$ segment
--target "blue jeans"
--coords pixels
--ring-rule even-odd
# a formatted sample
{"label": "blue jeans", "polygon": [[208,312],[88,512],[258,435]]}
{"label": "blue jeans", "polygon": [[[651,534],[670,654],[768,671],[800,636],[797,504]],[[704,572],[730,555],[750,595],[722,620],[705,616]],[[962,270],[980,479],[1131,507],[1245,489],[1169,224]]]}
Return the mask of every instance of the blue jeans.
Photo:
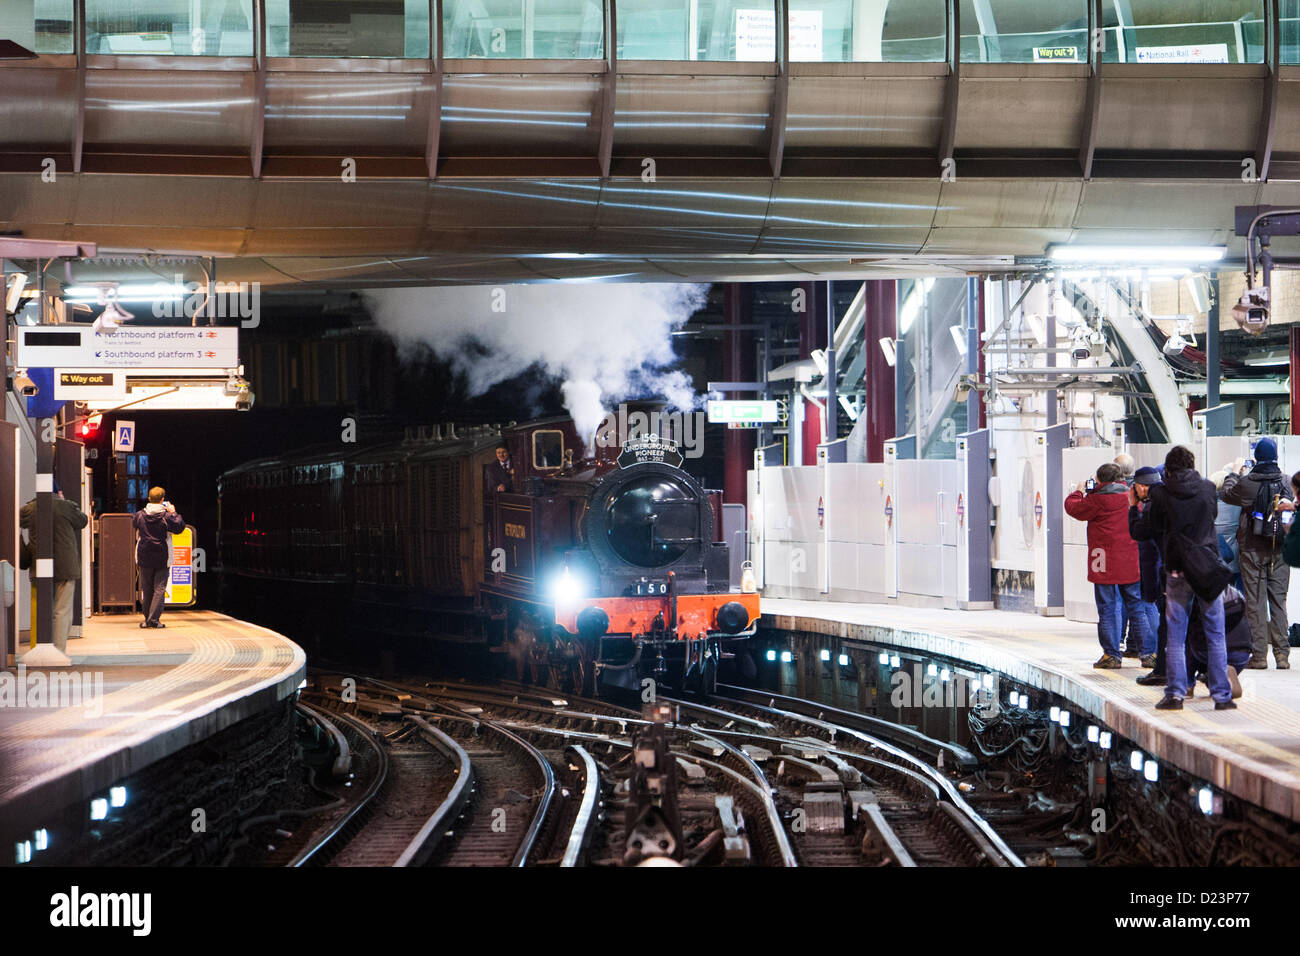
{"label": "blue jeans", "polygon": [[1209,604],[1197,597],[1180,572],[1169,572],[1166,590],[1167,641],[1167,678],[1166,695],[1180,700],[1185,697],[1189,686],[1187,671],[1186,639],[1190,612],[1194,601],[1199,606],[1206,639],[1209,690],[1214,700],[1220,702],[1231,700],[1231,688],[1227,678],[1227,670],[1224,609],[1222,595]]}
{"label": "blue jeans", "polygon": [[1145,655],[1149,646],[1154,653],[1155,638],[1150,626],[1151,619],[1140,594],[1140,584],[1135,582],[1127,585],[1094,584],[1095,599],[1098,612],[1098,638],[1104,653],[1115,658],[1120,656],[1119,645],[1124,632],[1125,615],[1130,620],[1134,635]]}

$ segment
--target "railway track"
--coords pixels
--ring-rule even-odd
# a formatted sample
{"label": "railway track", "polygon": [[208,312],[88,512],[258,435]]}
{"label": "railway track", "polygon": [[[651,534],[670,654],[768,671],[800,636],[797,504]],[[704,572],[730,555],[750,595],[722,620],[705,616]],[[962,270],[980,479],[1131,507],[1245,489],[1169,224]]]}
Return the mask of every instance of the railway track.
{"label": "railway track", "polygon": [[[869,718],[741,688],[724,687],[710,703],[660,698],[672,711],[663,728],[677,774],[676,798],[685,845],[678,855],[686,865],[853,866],[1024,865],[938,766],[978,765],[962,748],[926,739],[914,747],[915,731],[879,736]],[[451,814],[431,815],[416,829],[409,818],[375,841],[375,851],[362,850],[361,833],[333,857],[341,864],[381,865],[399,847],[419,843],[406,862],[451,866],[615,866],[639,858],[645,847],[625,847],[636,742],[654,723],[640,712],[602,701],[566,697],[522,685],[394,682],[363,678],[350,705],[321,681],[322,698],[332,710],[349,707],[370,728],[384,727],[389,760],[420,744],[414,759],[396,771],[388,790],[405,806],[421,787],[439,789],[430,742],[444,738],[464,756],[455,777],[464,791]]]}

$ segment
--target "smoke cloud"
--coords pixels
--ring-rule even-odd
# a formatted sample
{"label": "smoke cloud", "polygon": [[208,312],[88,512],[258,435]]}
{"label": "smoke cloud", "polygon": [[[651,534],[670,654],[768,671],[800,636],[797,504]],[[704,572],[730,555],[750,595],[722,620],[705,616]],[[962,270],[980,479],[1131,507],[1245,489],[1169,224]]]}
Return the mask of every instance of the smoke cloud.
{"label": "smoke cloud", "polygon": [[671,367],[676,363],[671,337],[706,300],[707,285],[568,283],[505,286],[442,287],[377,290],[364,293],[376,323],[409,355],[426,347],[453,366],[475,396],[536,366],[561,384],[563,400],[579,431],[590,442],[603,417],[606,405],[627,398],[662,396],[683,412],[695,408],[696,398],[688,375]]}

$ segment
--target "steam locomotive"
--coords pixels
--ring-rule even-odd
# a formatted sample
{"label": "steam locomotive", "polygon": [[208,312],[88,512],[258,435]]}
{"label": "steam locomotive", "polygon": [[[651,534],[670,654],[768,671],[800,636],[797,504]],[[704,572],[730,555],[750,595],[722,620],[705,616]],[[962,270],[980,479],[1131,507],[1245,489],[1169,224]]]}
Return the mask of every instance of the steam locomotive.
{"label": "steam locomotive", "polygon": [[[752,636],[759,613],[758,594],[731,591],[729,550],[721,532],[721,498],[684,470],[678,445],[650,430],[588,450],[569,418],[556,418],[501,428],[409,430],[403,439],[354,450],[345,445],[312,448],[242,464],[219,479],[219,550],[224,602],[291,609],[298,629],[345,625],[351,634],[377,639],[394,635],[486,649],[502,674],[574,694],[590,694],[612,687],[639,689],[646,676],[687,692],[712,692],[726,645]],[[512,465],[505,491],[490,469],[502,444]]]}

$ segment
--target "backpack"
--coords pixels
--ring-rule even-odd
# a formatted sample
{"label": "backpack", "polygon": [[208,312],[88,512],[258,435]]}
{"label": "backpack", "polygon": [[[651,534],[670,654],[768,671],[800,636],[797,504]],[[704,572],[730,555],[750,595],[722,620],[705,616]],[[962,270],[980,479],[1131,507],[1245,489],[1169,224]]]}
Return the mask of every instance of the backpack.
{"label": "backpack", "polygon": [[1251,508],[1251,531],[1255,536],[1269,541],[1275,546],[1281,543],[1287,530],[1274,506],[1274,498],[1281,493],[1284,487],[1283,481],[1279,478],[1261,482]]}

